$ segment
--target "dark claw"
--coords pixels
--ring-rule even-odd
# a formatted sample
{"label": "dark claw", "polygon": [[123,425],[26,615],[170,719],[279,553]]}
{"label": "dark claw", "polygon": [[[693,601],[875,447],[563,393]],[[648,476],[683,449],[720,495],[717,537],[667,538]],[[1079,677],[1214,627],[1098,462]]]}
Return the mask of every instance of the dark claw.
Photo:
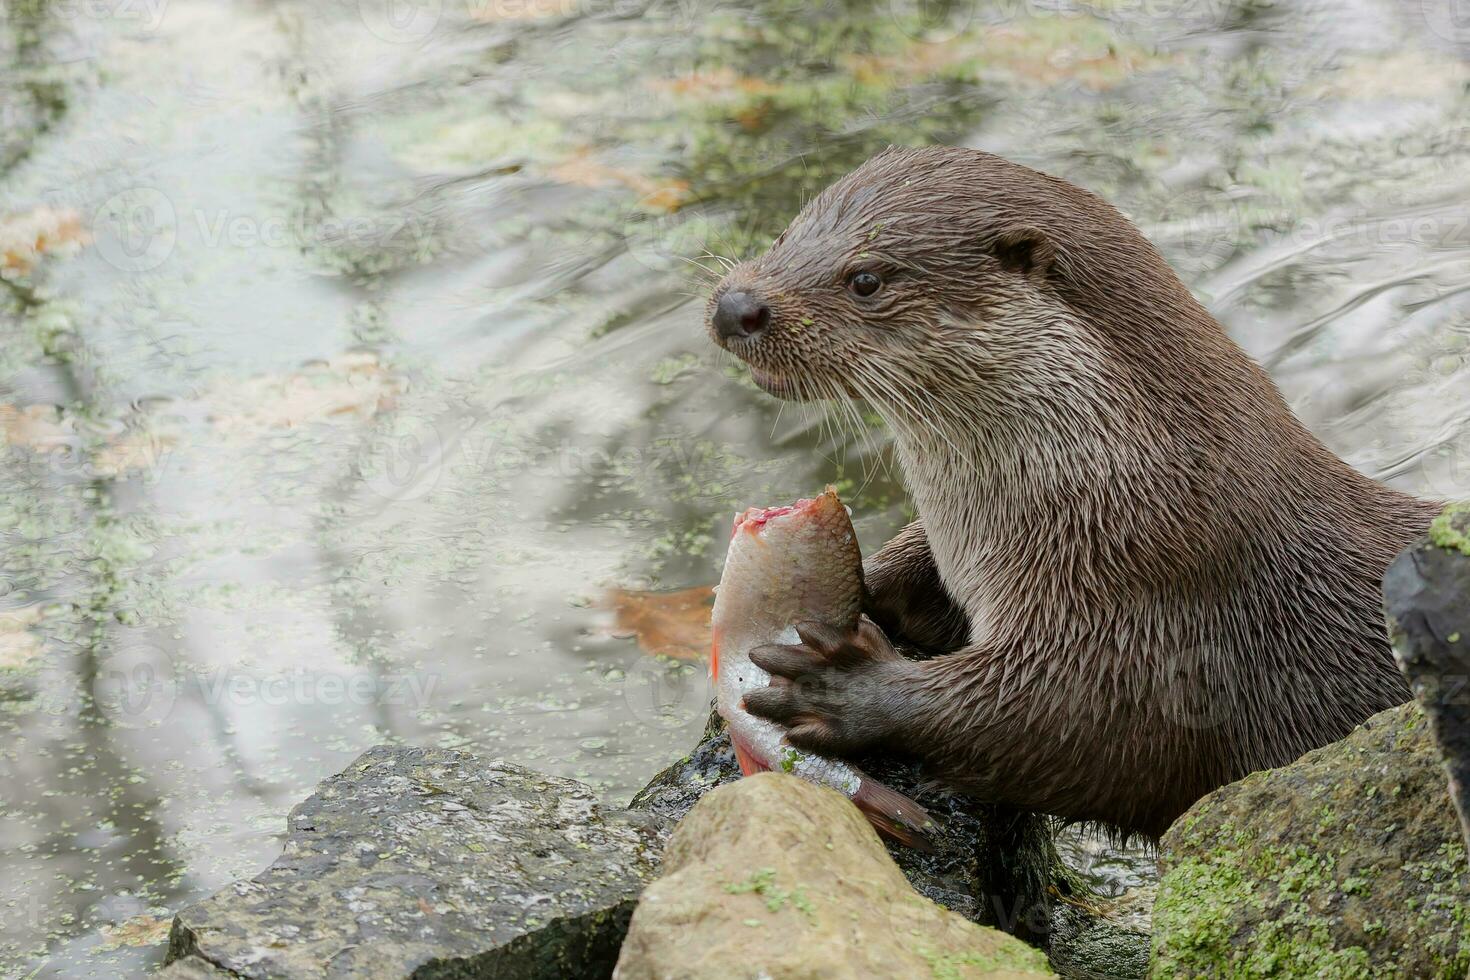
{"label": "dark claw", "polygon": [[767,645],[752,649],[749,655],[752,663],[772,674],[787,678],[793,679],[812,672],[820,666],[821,660],[814,652],[803,646]]}
{"label": "dark claw", "polygon": [[840,755],[842,747],[837,743],[833,729],[824,722],[813,721],[794,725],[787,734],[787,742],[798,749],[823,755]]}
{"label": "dark claw", "polygon": [[847,637],[844,631],[825,624],[812,622],[795,623],[795,628],[804,645],[823,655],[828,655],[842,646]]}
{"label": "dark claw", "polygon": [[746,693],[743,706],[752,714],[782,724],[787,724],[800,713],[797,694],[789,687],[768,687]]}

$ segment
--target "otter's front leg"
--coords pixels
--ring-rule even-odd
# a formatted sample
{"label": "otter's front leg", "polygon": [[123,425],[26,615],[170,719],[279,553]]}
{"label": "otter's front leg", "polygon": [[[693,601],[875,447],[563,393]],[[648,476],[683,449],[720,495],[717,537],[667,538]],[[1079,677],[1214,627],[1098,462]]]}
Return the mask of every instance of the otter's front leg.
{"label": "otter's front leg", "polygon": [[[1025,663],[1047,652],[1034,649],[1000,649],[976,644],[923,662],[902,658],[867,620],[850,632],[812,624],[798,624],[799,644],[761,646],[752,651],[749,659],[772,674],[771,686],[747,693],[744,704],[751,713],[789,727],[788,740],[796,748],[834,757],[853,757],[878,748],[920,758],[928,771],[958,790],[996,802],[1157,836],[1197,798],[1228,779],[1226,775],[1201,769],[1195,757],[1168,750],[1179,742],[1177,725],[1155,710],[1123,711],[1106,725],[1068,725],[1084,707],[1063,685],[1015,687]],[[1149,780],[1120,777],[1120,773],[1140,773],[1138,755],[1150,749]],[[1086,662],[1117,661],[1095,653]],[[1006,689],[1007,665],[1017,666]]]}
{"label": "otter's front leg", "polygon": [[933,655],[956,650],[969,641],[969,624],[963,610],[953,601],[942,582],[921,522],[915,520],[864,562],[864,576],[867,595],[863,609],[888,637],[921,655]]}

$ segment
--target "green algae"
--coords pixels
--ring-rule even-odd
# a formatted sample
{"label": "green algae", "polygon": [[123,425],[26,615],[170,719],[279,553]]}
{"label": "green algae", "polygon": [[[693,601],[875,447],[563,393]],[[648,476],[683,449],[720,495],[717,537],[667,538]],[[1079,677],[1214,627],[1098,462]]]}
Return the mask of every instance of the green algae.
{"label": "green algae", "polygon": [[1373,977],[1462,977],[1470,964],[1470,924],[1460,892],[1470,880],[1470,869],[1443,786],[1443,774],[1432,739],[1421,724],[1417,704],[1379,714],[1345,741],[1309,754],[1293,766],[1257,774],[1216,792],[1194,807],[1166,836],[1163,877],[1154,911],[1152,978],[1306,976],[1343,980]]}
{"label": "green algae", "polygon": [[1457,551],[1470,558],[1470,501],[1450,506],[1432,521],[1429,530],[1430,539],[1436,545],[1447,550]]}
{"label": "green algae", "polygon": [[918,946],[915,951],[927,964],[933,980],[963,980],[977,971],[983,973],[1009,971],[1050,975],[1051,971],[1044,954],[1015,943],[999,946],[994,953],[988,954],[972,951],[942,953],[925,946]]}
{"label": "green algae", "polygon": [[815,907],[802,888],[798,886],[789,890],[778,887],[775,881],[777,873],[774,868],[767,867],[758,870],[745,880],[740,882],[728,883],[723,886],[725,892],[732,895],[755,894],[763,898],[767,912],[777,913],[789,904],[809,921],[815,921],[816,913]]}

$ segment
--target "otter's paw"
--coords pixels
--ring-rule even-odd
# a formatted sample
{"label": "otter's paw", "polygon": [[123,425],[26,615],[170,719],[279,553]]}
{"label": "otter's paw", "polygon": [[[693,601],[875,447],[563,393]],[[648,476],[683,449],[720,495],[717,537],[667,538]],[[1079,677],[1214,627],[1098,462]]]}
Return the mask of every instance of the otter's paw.
{"label": "otter's paw", "polygon": [[760,646],[750,652],[751,661],[772,674],[771,686],[745,695],[745,707],[753,714],[789,727],[788,742],[797,748],[826,755],[853,755],[880,743],[891,743],[902,704],[902,679],[915,670],[915,665],[898,654],[878,627],[865,618],[854,631],[846,632],[817,624],[796,624],[800,644]]}

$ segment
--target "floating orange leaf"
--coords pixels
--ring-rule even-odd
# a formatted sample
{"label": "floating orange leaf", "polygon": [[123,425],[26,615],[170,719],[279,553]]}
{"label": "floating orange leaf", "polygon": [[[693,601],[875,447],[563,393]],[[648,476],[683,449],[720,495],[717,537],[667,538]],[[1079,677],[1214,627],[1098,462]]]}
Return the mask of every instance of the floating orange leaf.
{"label": "floating orange leaf", "polygon": [[669,592],[657,592],[611,589],[603,603],[615,616],[613,636],[634,637],[645,653],[685,660],[698,660],[706,657],[710,648],[710,621],[714,590],[710,587],[696,587]]}
{"label": "floating orange leaf", "polygon": [[583,148],[562,162],[551,167],[548,172],[551,177],[561,183],[587,187],[622,186],[638,194],[642,205],[651,210],[669,212],[676,211],[688,197],[689,184],[682,180],[653,178],[610,165],[596,159],[590,150]]}

